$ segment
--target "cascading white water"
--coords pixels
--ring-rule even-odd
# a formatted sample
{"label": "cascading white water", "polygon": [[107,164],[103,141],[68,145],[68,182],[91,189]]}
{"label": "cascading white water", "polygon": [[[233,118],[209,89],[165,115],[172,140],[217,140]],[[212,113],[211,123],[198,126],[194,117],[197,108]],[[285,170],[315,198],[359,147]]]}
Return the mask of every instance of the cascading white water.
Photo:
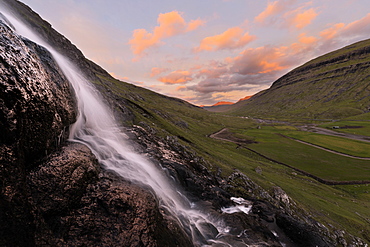
{"label": "cascading white water", "polygon": [[[77,122],[70,128],[70,139],[74,141],[80,142],[88,146],[96,156],[101,164],[106,168],[114,171],[125,179],[137,182],[149,187],[155,192],[161,208],[177,219],[179,223],[190,236],[196,245],[207,244],[201,240],[206,240],[204,236],[209,235],[204,226],[214,226],[221,234],[224,230],[222,223],[212,219],[209,215],[200,211],[181,194],[162,169],[149,161],[143,156],[133,151],[127,141],[128,137],[124,134],[115,121],[112,113],[104,103],[96,89],[92,86],[77,68],[63,56],[57,52],[24,24],[8,11],[4,15],[15,28],[17,33],[47,48],[52,54],[65,75],[74,88],[77,98],[79,112]],[[209,239],[209,243],[215,243],[219,241],[214,239]],[[1,11],[7,6],[2,6]]]}

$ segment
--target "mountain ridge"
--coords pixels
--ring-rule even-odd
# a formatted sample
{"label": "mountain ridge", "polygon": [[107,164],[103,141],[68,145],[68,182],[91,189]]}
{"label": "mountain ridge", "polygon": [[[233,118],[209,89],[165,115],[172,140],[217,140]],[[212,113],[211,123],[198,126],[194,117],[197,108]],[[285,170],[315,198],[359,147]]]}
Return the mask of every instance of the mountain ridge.
{"label": "mountain ridge", "polygon": [[292,70],[275,81],[270,88],[258,93],[249,100],[244,102],[239,102],[224,110],[236,115],[250,115],[263,117],[269,115],[274,117],[293,118],[301,117],[308,118],[342,118],[368,112],[370,109],[370,89],[369,85],[370,57],[370,39],[358,42],[321,56],[310,61]]}
{"label": "mountain ridge", "polygon": [[210,106],[201,105],[200,107],[209,111],[214,112],[219,112],[226,111],[224,110],[228,108],[227,107],[235,104],[242,101],[250,99],[250,98],[254,96],[246,96],[240,99],[236,102],[220,101]]}

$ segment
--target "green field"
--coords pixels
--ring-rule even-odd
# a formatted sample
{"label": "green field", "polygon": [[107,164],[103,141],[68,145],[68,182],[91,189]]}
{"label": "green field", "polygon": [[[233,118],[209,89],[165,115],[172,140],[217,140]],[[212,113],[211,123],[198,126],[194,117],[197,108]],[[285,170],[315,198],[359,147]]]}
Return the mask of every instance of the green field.
{"label": "green field", "polygon": [[364,157],[370,157],[370,143],[358,141],[340,137],[312,133],[300,131],[301,132],[293,132],[287,133],[288,136],[310,143],[335,151],[353,156]]}
{"label": "green field", "polygon": [[[352,121],[339,121],[323,124],[319,126],[321,127],[331,129],[340,132],[352,134],[367,136],[370,136],[370,121],[363,121],[356,120]],[[336,129],[332,127],[337,126],[340,128]]]}
{"label": "green field", "polygon": [[[350,158],[328,152],[284,137],[278,134],[283,134],[320,145],[338,149],[341,145],[345,145],[346,140],[342,138],[337,138],[344,142],[337,146],[333,143],[326,145],[325,140],[335,140],[330,136],[326,136],[303,132],[293,131],[289,129],[283,129],[283,126],[264,126],[260,129],[239,130],[237,133],[253,139],[259,143],[248,145],[249,148],[270,158],[277,161],[299,169],[326,180],[340,181],[363,180],[370,180],[370,161]],[[356,143],[357,146],[363,147],[363,155],[369,156],[369,149],[365,148],[370,146],[370,145],[349,140],[348,144]],[[343,151],[349,151],[342,147]],[[354,154],[355,151],[349,153]]]}

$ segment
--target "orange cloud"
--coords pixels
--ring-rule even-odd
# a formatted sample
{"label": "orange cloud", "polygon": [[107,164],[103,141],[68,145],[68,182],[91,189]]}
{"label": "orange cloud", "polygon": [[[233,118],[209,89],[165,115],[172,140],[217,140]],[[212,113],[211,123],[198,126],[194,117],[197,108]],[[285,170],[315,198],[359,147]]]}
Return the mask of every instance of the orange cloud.
{"label": "orange cloud", "polygon": [[193,79],[190,72],[188,71],[181,70],[177,70],[172,72],[166,76],[158,78],[158,81],[162,82],[166,84],[181,84],[186,83],[192,80],[194,80]]}
{"label": "orange cloud", "polygon": [[299,35],[299,42],[305,44],[311,44],[317,42],[318,40],[317,38],[313,36],[309,36],[309,37],[305,35],[307,34],[303,33]]}
{"label": "orange cloud", "polygon": [[239,48],[244,46],[255,39],[255,36],[251,35],[247,32],[246,31],[243,35],[243,31],[244,30],[239,27],[232,27],[234,28],[230,28],[221,34],[209,37],[204,38],[201,42],[200,46],[194,49],[197,53],[204,50],[208,51],[212,51],[226,49],[234,49]]}
{"label": "orange cloud", "polygon": [[168,69],[162,68],[153,67],[151,70],[150,77],[154,77],[158,75],[167,71],[168,71]]}
{"label": "orange cloud", "polygon": [[279,71],[287,68],[289,66],[283,65],[284,59],[287,55],[286,53],[287,49],[286,47],[275,48],[269,47],[259,47],[245,50],[238,56],[234,58],[229,58],[226,60],[233,63],[232,70],[237,73],[246,75],[259,74],[264,74],[269,73],[275,71]]}
{"label": "orange cloud", "polygon": [[348,24],[345,28],[344,30],[344,34],[349,35],[358,35],[364,33],[370,33],[370,13],[368,13],[365,17],[361,19]]}
{"label": "orange cloud", "polygon": [[157,20],[160,25],[154,28],[154,35],[159,38],[163,38],[170,37],[176,35],[185,31],[186,27],[186,23],[182,16],[176,11],[174,11],[167,13],[163,14],[159,14],[159,16]]}
{"label": "orange cloud", "polygon": [[200,19],[196,19],[198,20],[194,20],[190,21],[187,27],[187,31],[192,31],[205,24],[205,21]]}
{"label": "orange cloud", "polygon": [[303,12],[300,12],[294,15],[288,22],[288,24],[292,25],[299,29],[300,29],[308,25],[312,22],[313,18],[314,20],[318,14],[313,8],[310,9]]}
{"label": "orange cloud", "polygon": [[178,86],[176,89],[176,91],[182,91],[186,90],[186,86]]}
{"label": "orange cloud", "polygon": [[320,32],[320,36],[325,39],[328,40],[333,38],[339,31],[339,30],[344,29],[342,28],[346,25],[343,23],[340,23],[336,24],[331,27]]}
{"label": "orange cloud", "polygon": [[350,37],[354,37],[363,35],[365,33],[370,33],[370,14],[369,12],[366,16],[356,21],[352,22],[348,24],[340,23],[335,24],[328,28],[320,32],[320,35],[323,39],[328,40],[334,39],[334,38],[343,36]]}
{"label": "orange cloud", "polygon": [[194,30],[205,23],[205,22],[199,19],[190,21],[188,25],[179,12],[174,11],[163,14],[159,14],[157,21],[159,25],[154,28],[152,33],[151,33],[144,29],[137,29],[133,31],[132,39],[127,43],[131,45],[131,49],[135,55],[142,55],[143,52],[149,48],[161,44],[163,39]]}
{"label": "orange cloud", "polygon": [[277,62],[271,62],[273,63],[264,60],[262,61],[260,61],[259,65],[260,65],[262,69],[261,70],[259,73],[270,73],[270,72],[282,70],[287,68],[286,66],[282,66]]}
{"label": "orange cloud", "polygon": [[287,4],[283,1],[275,1],[273,2],[269,2],[268,5],[264,11],[260,13],[256,18],[255,16],[255,21],[260,23],[264,23],[266,19],[270,17],[278,14],[282,12],[287,8]]}
{"label": "orange cloud", "polygon": [[297,0],[278,0],[280,1],[269,2],[265,10],[255,17],[255,22],[260,23],[266,25],[277,25],[281,27],[294,27],[300,29],[308,25],[315,19],[318,14],[315,9],[312,8],[307,10],[303,9],[312,4],[312,2],[309,2],[302,4],[297,8],[293,9],[294,4]]}

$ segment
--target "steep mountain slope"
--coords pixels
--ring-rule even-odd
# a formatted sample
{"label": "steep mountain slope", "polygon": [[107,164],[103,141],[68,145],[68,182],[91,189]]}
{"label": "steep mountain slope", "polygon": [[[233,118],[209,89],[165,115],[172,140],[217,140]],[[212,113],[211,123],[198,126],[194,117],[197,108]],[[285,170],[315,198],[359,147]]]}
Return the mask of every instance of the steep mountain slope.
{"label": "steep mountain slope", "polygon": [[286,74],[273,83],[270,88],[257,94],[247,101],[243,101],[229,107],[228,110],[234,114],[239,115],[247,115],[264,117],[305,118],[341,118],[361,114],[370,111],[370,40],[365,40],[327,54],[310,61]]}

